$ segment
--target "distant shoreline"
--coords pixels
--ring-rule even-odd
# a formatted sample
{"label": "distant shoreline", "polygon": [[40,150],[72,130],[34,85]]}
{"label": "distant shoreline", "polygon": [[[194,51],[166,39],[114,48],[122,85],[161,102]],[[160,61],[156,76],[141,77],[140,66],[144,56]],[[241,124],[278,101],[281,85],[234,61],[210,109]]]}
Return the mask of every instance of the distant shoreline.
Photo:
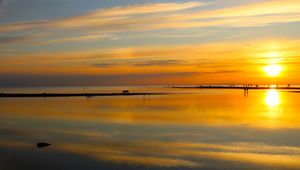
{"label": "distant shoreline", "polygon": [[[112,93],[0,93],[0,98],[10,98],[8,97],[14,98],[18,97],[23,98],[27,98],[31,97],[35,98],[42,97],[87,97],[108,96],[134,96],[155,95],[164,95],[169,94],[171,93],[167,93],[159,92],[158,93],[152,92],[130,92],[126,90],[122,91],[124,92]],[[283,86],[252,86],[244,85],[246,86],[236,85],[199,85],[197,86],[169,86],[168,88],[189,89],[240,89],[245,91],[248,92],[248,90],[267,90],[271,89],[280,90],[291,90],[290,92],[300,93],[300,86],[295,87]]]}
{"label": "distant shoreline", "polygon": [[167,93],[0,93],[0,98],[9,97],[89,97],[106,96],[132,96],[149,95],[160,95],[169,94]]}
{"label": "distant shoreline", "polygon": [[204,86],[173,86],[170,88],[193,89],[244,89],[242,90],[246,89],[251,90],[251,89],[256,90],[265,90],[270,89],[287,90],[300,90],[300,87],[283,87],[281,86],[277,87],[269,86],[271,87],[260,86],[262,87],[250,86],[226,86],[210,85],[206,85]]}

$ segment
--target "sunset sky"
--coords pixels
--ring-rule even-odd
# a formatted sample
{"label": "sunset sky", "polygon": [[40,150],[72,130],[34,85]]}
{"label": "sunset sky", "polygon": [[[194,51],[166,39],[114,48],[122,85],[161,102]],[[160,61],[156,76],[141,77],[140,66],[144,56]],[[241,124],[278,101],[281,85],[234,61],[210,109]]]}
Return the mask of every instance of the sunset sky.
{"label": "sunset sky", "polygon": [[192,1],[178,0],[174,1],[160,0],[38,0],[0,0],[0,86],[35,86],[122,85],[156,85],[179,84],[265,84],[269,83],[292,84],[300,84],[299,72],[300,66],[300,0],[212,0]]}

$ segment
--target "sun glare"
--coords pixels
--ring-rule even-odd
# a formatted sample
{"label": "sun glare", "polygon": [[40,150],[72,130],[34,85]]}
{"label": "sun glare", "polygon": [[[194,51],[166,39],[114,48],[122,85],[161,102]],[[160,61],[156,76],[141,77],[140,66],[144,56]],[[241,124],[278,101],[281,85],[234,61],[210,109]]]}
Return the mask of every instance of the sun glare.
{"label": "sun glare", "polygon": [[274,89],[272,89],[268,91],[265,99],[265,102],[268,106],[273,107],[277,106],[280,102],[278,92]]}
{"label": "sun glare", "polygon": [[279,52],[270,52],[266,55],[270,58],[278,58],[280,56]]}
{"label": "sun glare", "polygon": [[281,66],[277,65],[267,65],[269,66],[266,66],[265,65],[264,70],[268,76],[275,77],[276,76],[281,72],[282,68]]}

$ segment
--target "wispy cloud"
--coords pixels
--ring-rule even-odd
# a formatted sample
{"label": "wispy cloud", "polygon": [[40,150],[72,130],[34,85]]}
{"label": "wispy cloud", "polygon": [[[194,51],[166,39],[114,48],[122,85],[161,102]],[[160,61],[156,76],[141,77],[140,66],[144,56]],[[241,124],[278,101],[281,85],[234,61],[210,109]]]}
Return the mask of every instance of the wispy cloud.
{"label": "wispy cloud", "polygon": [[[11,23],[1,23],[0,28],[0,45],[7,45],[3,49],[15,49],[12,51],[3,53],[0,59],[0,71],[2,75],[22,75],[44,76],[65,75],[66,81],[73,80],[77,75],[78,80],[86,80],[80,76],[93,77],[87,80],[97,79],[95,75],[116,85],[118,81],[127,83],[131,80],[142,82],[145,76],[155,83],[178,82],[194,82],[198,80],[225,82],[231,82],[235,79],[252,80],[264,79],[260,68],[269,62],[268,52],[276,50],[283,51],[283,58],[279,63],[293,65],[285,74],[296,78],[296,73],[299,68],[296,61],[298,50],[299,41],[287,40],[280,40],[280,48],[274,49],[265,45],[269,40],[247,41],[243,42],[239,40],[205,44],[183,42],[176,46],[171,43],[170,37],[186,37],[190,39],[196,36],[200,37],[204,34],[216,34],[214,27],[222,28],[226,27],[235,31],[234,27],[255,27],[278,23],[300,21],[300,2],[293,0],[286,1],[276,0],[251,3],[227,7],[218,6],[219,0],[209,4],[197,2],[159,3],[140,4],[100,9],[69,17],[45,20],[26,21]],[[118,35],[122,38],[115,43],[103,41],[98,44],[97,41],[112,39]],[[153,37],[163,37],[168,40],[154,45]],[[208,31],[204,32],[200,29],[194,32],[188,32],[195,27],[205,27]],[[20,48],[19,43],[33,43],[34,46]],[[81,42],[93,42],[91,44],[81,46]],[[71,43],[75,43],[76,48],[70,47]],[[165,29],[162,34],[156,30]],[[221,31],[219,37],[227,34]],[[4,79],[12,81],[9,76]],[[136,39],[140,35],[146,37]],[[232,76],[223,76],[228,73]],[[143,38],[149,38],[145,42]],[[133,47],[136,43],[139,47]],[[18,51],[23,48],[23,52]]]}
{"label": "wispy cloud", "polygon": [[[249,4],[214,10],[201,10],[197,12],[192,12],[176,13],[179,11],[191,8],[194,8],[206,5],[205,3],[192,2],[180,3],[168,3],[146,4],[123,6],[97,10],[77,16],[58,19],[55,20],[33,21],[8,24],[1,24],[0,31],[5,32],[18,31],[28,29],[41,28],[62,29],[88,28],[115,29],[123,28],[136,30],[137,29],[154,29],[155,26],[151,27],[151,25],[159,24],[156,29],[166,28],[167,25],[174,27],[185,27],[183,24],[186,24],[186,27],[196,26],[229,26],[233,23],[237,26],[242,23],[240,26],[244,26],[246,22],[250,21],[249,26],[253,25],[255,26],[259,23],[264,24],[280,22],[291,22],[299,20],[300,2],[292,0],[287,1],[279,0]],[[258,23],[252,23],[255,17]],[[137,24],[145,26],[136,28]]]}
{"label": "wispy cloud", "polygon": [[135,66],[170,66],[180,64],[182,64],[182,61],[178,60],[152,60],[152,61],[136,62],[131,62],[130,64],[134,65]]}
{"label": "wispy cloud", "polygon": [[141,17],[137,16],[134,18],[133,16],[140,14],[153,14],[165,12],[179,11],[182,10],[200,6],[204,4],[196,2],[187,2],[185,3],[161,3],[145,4],[128,6],[112,7],[114,8],[96,10],[94,11],[77,16],[64,18],[53,20],[30,21],[26,21],[17,23],[6,24],[2,24],[0,28],[0,32],[5,32],[20,31],[30,29],[48,28],[53,29],[62,29],[95,28],[99,29],[100,28],[109,30],[115,27],[119,29],[128,26],[132,25],[137,25],[143,21],[146,17]]}
{"label": "wispy cloud", "polygon": [[[3,80],[13,81],[8,77],[17,77],[25,74],[42,76],[66,75],[65,79],[59,79],[63,82],[74,80],[73,75],[83,82],[96,83],[100,83],[95,80],[105,79],[107,83],[111,82],[115,85],[117,81],[129,83],[127,80],[135,80],[131,82],[145,82],[143,78],[148,76],[148,80],[157,83],[180,82],[194,82],[201,79],[213,82],[231,82],[237,79],[241,81],[250,81],[260,83],[266,81],[262,67],[270,63],[273,59],[268,56],[270,52],[278,51],[280,54],[280,60],[275,59],[284,67],[288,66],[281,81],[286,82],[290,81],[291,76],[297,79],[298,68],[297,61],[299,51],[298,47],[299,41],[287,39],[275,40],[260,39],[253,41],[233,41],[205,44],[175,45],[144,46],[138,47],[115,48],[88,50],[77,50],[57,52],[43,52],[34,54],[30,52],[17,53],[3,53],[0,64],[0,70],[3,75],[9,75]],[[183,72],[193,73],[188,76],[178,76]],[[87,78],[91,76],[86,82],[82,76]],[[103,78],[97,77],[98,76],[103,76]],[[232,76],[224,76],[224,74],[228,75]],[[167,79],[167,75],[171,78]],[[22,78],[14,78],[20,80]]]}
{"label": "wispy cloud", "polygon": [[30,40],[30,37],[25,36],[21,35],[20,36],[14,35],[16,36],[0,36],[0,44],[4,44],[17,43],[26,42],[24,41]]}
{"label": "wispy cloud", "polygon": [[[114,38],[114,34],[125,32],[135,32],[166,29],[179,29],[184,28],[188,29],[198,27],[202,28],[207,27],[253,27],[262,26],[279,23],[283,23],[296,22],[300,21],[300,2],[293,0],[286,1],[282,0],[266,1],[246,4],[230,7],[216,9],[214,8],[208,9],[200,8],[206,5],[214,6],[219,2],[209,3],[194,2],[174,3],[156,3],[140,4],[125,6],[121,6],[91,11],[80,15],[54,19],[50,20],[45,20],[25,21],[12,23],[0,24],[0,33],[21,33],[28,36],[33,33],[43,33],[47,32],[49,35],[46,42],[51,43],[89,42],[93,41],[102,40],[110,36]],[[203,34],[192,35],[184,33],[180,35],[172,34],[171,37],[184,38],[188,37],[203,36]],[[171,35],[159,35],[157,36],[167,38]],[[64,37],[56,37],[57,31]],[[44,44],[46,41],[40,40],[40,44]],[[81,35],[84,30],[85,35]]]}
{"label": "wispy cloud", "polygon": [[104,67],[106,68],[116,66],[134,66],[139,67],[170,66],[174,67],[181,66],[190,66],[197,69],[202,68],[210,69],[229,70],[228,68],[247,62],[247,66],[250,66],[258,64],[266,64],[269,59],[267,56],[270,51],[280,50],[284,58],[281,62],[294,62],[296,53],[298,52],[297,45],[300,41],[292,40],[280,40],[281,44],[278,48],[272,49],[272,41],[263,39],[262,40],[250,41],[230,42],[231,41],[217,43],[203,44],[177,45],[144,46],[140,47],[114,48],[106,49],[84,50],[77,50],[58,52],[44,52],[32,54],[33,53],[11,54],[9,56],[2,58],[0,63],[2,73],[7,68],[13,69],[16,71],[24,67],[29,71],[41,67],[48,68],[46,67],[64,68],[64,70],[69,67],[81,67],[92,69],[89,67]]}
{"label": "wispy cloud", "polygon": [[115,16],[122,15],[120,16],[128,15],[147,14],[153,13],[164,12],[174,11],[183,10],[191,8],[198,7],[205,4],[206,3],[194,2],[186,2],[184,3],[156,3],[140,5],[134,5],[123,7],[115,7],[108,9],[100,10],[96,10],[96,11],[91,13],[91,15],[98,16]]}
{"label": "wispy cloud", "polygon": [[76,42],[86,42],[95,41],[103,39],[108,39],[106,38],[114,37],[113,35],[109,34],[94,34],[96,35],[90,34],[92,35],[84,35],[73,37],[67,37],[54,39],[47,41],[43,43],[38,43],[41,44],[55,44]]}
{"label": "wispy cloud", "polygon": [[103,68],[116,66],[125,65],[131,65],[139,67],[156,66],[171,66],[175,65],[182,64],[185,62],[180,60],[175,60],[169,59],[171,60],[158,60],[140,61],[135,61],[123,62],[105,63],[100,63],[92,64],[92,66]]}
{"label": "wispy cloud", "polygon": [[197,72],[181,71],[148,72],[133,72],[129,73],[126,70],[125,73],[106,73],[104,72],[97,75],[81,74],[56,74],[58,75],[50,74],[51,75],[43,74],[38,75],[34,74],[0,74],[0,87],[10,87],[17,86],[15,87],[34,86],[75,86],[108,85],[119,85],[120,83],[124,85],[144,85],[155,84],[159,85],[166,84],[171,82],[175,79],[190,78],[198,74]]}

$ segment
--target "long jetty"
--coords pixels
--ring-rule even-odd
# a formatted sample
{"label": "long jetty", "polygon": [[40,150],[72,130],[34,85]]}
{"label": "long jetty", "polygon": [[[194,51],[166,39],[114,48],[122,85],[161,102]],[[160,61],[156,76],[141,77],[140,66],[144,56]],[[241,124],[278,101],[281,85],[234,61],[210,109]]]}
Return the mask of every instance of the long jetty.
{"label": "long jetty", "polygon": [[0,93],[0,98],[7,97],[89,97],[106,96],[134,96],[151,95],[159,95],[168,94],[166,93]]}
{"label": "long jetty", "polygon": [[252,90],[265,90],[270,89],[287,90],[300,90],[300,86],[294,86],[286,85],[288,86],[280,85],[260,85],[262,86],[254,85],[196,85],[194,86],[172,86],[172,88],[176,88],[191,89],[235,89]]}

